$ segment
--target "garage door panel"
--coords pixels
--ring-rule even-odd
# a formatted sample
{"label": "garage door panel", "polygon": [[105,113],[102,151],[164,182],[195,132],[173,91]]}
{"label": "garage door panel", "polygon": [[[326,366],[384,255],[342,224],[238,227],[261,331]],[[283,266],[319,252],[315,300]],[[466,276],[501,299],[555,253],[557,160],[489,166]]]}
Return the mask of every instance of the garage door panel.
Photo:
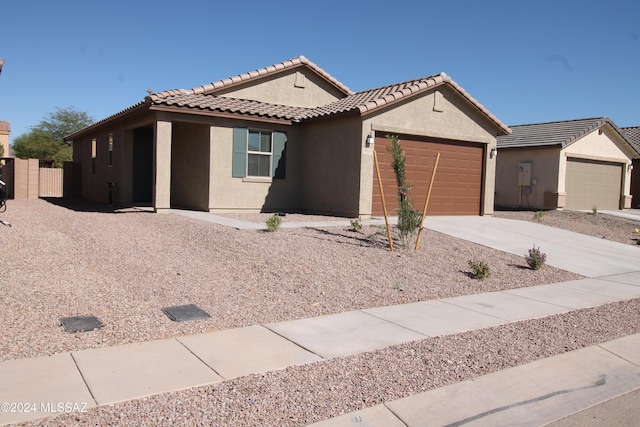
{"label": "garage door panel", "polygon": [[581,159],[567,159],[567,165],[565,190],[566,194],[566,209],[591,209],[595,207],[599,209],[619,209],[622,185],[622,174],[623,168],[622,164]]}
{"label": "garage door panel", "polygon": [[[407,157],[405,168],[407,182],[413,185],[412,191],[414,206],[419,210],[423,209],[437,154],[441,154],[428,208],[428,215],[479,215],[482,185],[483,149],[481,145],[454,141],[440,142],[402,138],[400,143]],[[388,211],[392,214],[397,214],[397,184],[393,170],[391,155],[385,150],[390,141],[385,138],[376,138],[375,149],[377,153],[383,182],[384,193]],[[374,178],[372,211],[374,215],[383,214],[377,179]]]}

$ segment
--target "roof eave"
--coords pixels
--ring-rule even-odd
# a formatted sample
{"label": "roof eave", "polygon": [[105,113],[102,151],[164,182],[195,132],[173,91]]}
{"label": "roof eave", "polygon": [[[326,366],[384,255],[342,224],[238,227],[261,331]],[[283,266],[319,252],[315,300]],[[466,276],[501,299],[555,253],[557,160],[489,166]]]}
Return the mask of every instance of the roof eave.
{"label": "roof eave", "polygon": [[454,89],[464,98],[475,108],[482,114],[485,116],[496,125],[498,131],[498,135],[509,135],[513,132],[507,125],[502,122],[485,107],[474,98],[460,86],[447,75],[444,73],[442,73],[444,81],[451,87]]}
{"label": "roof eave", "polygon": [[297,118],[291,118],[291,119],[243,113],[231,112],[225,112],[213,110],[171,106],[161,105],[153,105],[149,107],[149,111],[157,111],[178,113],[213,117],[237,119],[241,118],[245,120],[286,125],[291,125],[296,122]]}
{"label": "roof eave", "polygon": [[632,158],[636,159],[640,157],[640,153],[629,139],[625,133],[625,132],[620,129],[610,118],[604,117],[605,122],[603,124],[608,124],[618,135],[622,140],[629,150],[637,156]]}
{"label": "roof eave", "polygon": [[138,114],[144,110],[149,109],[151,102],[147,97],[145,100],[131,106],[101,120],[79,130],[63,137],[63,141],[68,142],[78,138],[87,133],[89,133],[93,130],[113,122],[122,120],[130,116]]}

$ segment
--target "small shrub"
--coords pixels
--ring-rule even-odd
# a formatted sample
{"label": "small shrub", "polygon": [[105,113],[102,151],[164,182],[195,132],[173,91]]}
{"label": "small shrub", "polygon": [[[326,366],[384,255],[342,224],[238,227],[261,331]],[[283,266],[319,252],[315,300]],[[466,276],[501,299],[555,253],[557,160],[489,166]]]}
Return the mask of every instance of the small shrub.
{"label": "small shrub", "polygon": [[592,211],[593,215],[597,215],[598,212],[597,205],[595,205],[592,207]]}
{"label": "small shrub", "polygon": [[356,232],[360,232],[362,228],[362,224],[360,220],[361,219],[356,218],[356,219],[350,221],[351,227],[351,231]]}
{"label": "small shrub", "polygon": [[266,220],[267,231],[270,232],[274,232],[278,230],[281,224],[282,221],[279,215],[274,215],[272,216]]}
{"label": "small shrub", "polygon": [[540,251],[540,248],[536,248],[534,244],[534,247],[528,250],[528,254],[525,259],[529,267],[534,270],[538,270],[545,264],[546,260],[546,254]]}
{"label": "small shrub", "polygon": [[544,218],[545,216],[546,218],[547,212],[545,211],[538,211],[534,213],[534,219],[538,221],[538,222],[542,222]]}
{"label": "small shrub", "polygon": [[640,246],[640,237],[638,237],[640,232],[640,229],[637,227],[635,227],[634,232],[634,236],[632,240],[634,240],[638,246],[639,244]]}
{"label": "small shrub", "polygon": [[483,261],[477,261],[469,260],[468,265],[472,270],[472,277],[476,279],[483,280],[490,276],[490,270],[488,265]]}

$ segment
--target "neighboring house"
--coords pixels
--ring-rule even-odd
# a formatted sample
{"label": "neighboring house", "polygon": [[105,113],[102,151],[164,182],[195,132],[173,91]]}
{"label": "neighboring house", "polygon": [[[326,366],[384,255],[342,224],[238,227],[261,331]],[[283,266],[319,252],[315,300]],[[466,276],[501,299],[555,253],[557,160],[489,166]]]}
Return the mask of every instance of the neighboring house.
{"label": "neighboring house", "polygon": [[415,206],[422,210],[437,153],[441,155],[430,201],[429,214],[492,214],[494,205],[495,161],[489,152],[496,147],[496,135],[508,135],[509,129],[444,73],[370,90],[354,93],[318,66],[302,56],[275,65],[188,90],[179,89],[150,94],[141,102],[66,137],[65,141],[72,141],[76,174],[80,179],[80,196],[105,203],[108,199],[108,182],[114,183],[113,202],[121,204],[150,203],[158,213],[173,207],[215,212],[234,211],[291,211],[365,218],[382,213],[374,164],[374,150],[378,154],[385,196],[391,215],[396,205],[397,189],[390,156],[386,151],[387,135],[398,135],[407,155],[407,178],[414,186]]}
{"label": "neighboring house", "polygon": [[[632,196],[631,208],[640,208],[640,159],[633,159],[633,168],[631,176],[631,188],[630,192]],[[628,140],[638,153],[640,153],[640,125],[635,127],[629,127],[621,128]]]}
{"label": "neighboring house", "polygon": [[510,136],[498,136],[498,153],[496,171],[496,206],[503,207],[559,209],[619,209],[632,207],[630,189],[632,160],[639,157],[638,152],[633,148],[623,132],[607,117],[512,126]]}
{"label": "neighboring house", "polygon": [[2,157],[10,157],[9,134],[10,136],[10,123],[6,121],[0,121],[0,144],[3,148],[3,152]]}

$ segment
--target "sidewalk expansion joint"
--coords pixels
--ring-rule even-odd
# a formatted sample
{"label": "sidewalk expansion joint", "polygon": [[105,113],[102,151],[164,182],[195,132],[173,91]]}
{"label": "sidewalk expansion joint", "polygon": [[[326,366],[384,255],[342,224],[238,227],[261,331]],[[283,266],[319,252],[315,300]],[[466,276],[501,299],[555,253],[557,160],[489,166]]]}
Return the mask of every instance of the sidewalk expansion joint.
{"label": "sidewalk expansion joint", "polygon": [[266,329],[272,333],[282,338],[296,346],[320,358],[322,362],[323,361],[326,361],[331,360],[325,358],[321,355],[310,349],[300,344],[281,334],[265,325],[258,325]]}
{"label": "sidewalk expansion joint", "polygon": [[217,375],[225,381],[228,379],[225,377],[214,368],[208,364],[201,358],[188,347],[181,341],[180,342],[180,337],[176,337],[175,340],[198,360]]}
{"label": "sidewalk expansion joint", "polygon": [[81,377],[84,384],[92,398],[96,406],[100,406],[99,405],[96,398],[95,398],[94,394],[86,380],[84,375],[77,362],[73,354],[73,352],[69,352],[69,354],[72,359],[77,370]]}

